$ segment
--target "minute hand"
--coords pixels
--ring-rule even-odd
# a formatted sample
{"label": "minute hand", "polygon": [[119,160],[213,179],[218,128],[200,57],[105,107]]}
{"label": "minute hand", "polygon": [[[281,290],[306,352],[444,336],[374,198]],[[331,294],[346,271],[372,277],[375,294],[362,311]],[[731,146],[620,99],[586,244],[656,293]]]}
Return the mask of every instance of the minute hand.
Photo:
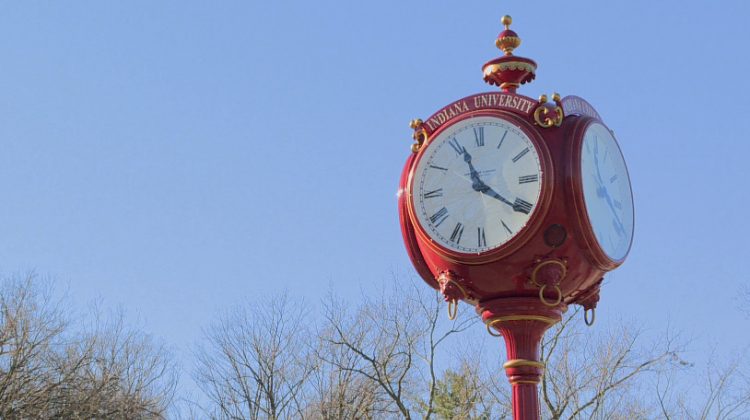
{"label": "minute hand", "polygon": [[473,189],[498,200],[512,207],[514,211],[520,212],[528,214],[528,209],[525,208],[510,201],[496,192],[481,180],[478,173],[471,163],[472,157],[464,148],[464,159],[467,163],[469,167],[471,175]]}

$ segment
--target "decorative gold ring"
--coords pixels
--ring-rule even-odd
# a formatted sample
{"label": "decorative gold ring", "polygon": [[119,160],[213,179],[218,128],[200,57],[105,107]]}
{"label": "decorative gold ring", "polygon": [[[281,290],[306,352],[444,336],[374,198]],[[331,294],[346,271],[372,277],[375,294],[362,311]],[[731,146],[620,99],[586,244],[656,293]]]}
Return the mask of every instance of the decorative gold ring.
{"label": "decorative gold ring", "polygon": [[546,265],[550,264],[554,264],[558,265],[563,269],[561,279],[555,284],[559,284],[565,278],[567,271],[566,265],[557,260],[547,260],[536,267],[532,273],[532,282],[538,286],[542,286],[536,281],[536,277],[539,270]]}
{"label": "decorative gold ring", "polygon": [[590,310],[592,314],[590,322],[588,318],[589,309],[585,310],[584,313],[584,320],[586,325],[590,327],[594,324],[595,320],[595,308],[591,308]]}
{"label": "decorative gold ring", "polygon": [[457,315],[457,309],[458,301],[455,299],[453,299],[448,302],[448,308],[449,320],[455,320],[455,319]]}
{"label": "decorative gold ring", "polygon": [[562,300],[562,294],[560,289],[557,285],[553,285],[553,286],[556,290],[558,294],[558,297],[555,303],[548,303],[545,299],[543,295],[543,292],[547,286],[545,283],[540,289],[539,295],[540,299],[544,305],[550,307],[554,307],[560,304]]}

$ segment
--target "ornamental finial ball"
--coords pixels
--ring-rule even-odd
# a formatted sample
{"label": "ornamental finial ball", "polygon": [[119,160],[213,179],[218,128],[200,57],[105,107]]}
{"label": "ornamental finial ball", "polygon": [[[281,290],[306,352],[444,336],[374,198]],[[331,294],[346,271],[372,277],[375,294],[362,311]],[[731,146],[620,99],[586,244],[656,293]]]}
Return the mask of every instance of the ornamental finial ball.
{"label": "ornamental finial ball", "polygon": [[501,23],[506,27],[504,28],[509,29],[509,27],[512,23],[512,19],[510,15],[504,15],[501,20]]}

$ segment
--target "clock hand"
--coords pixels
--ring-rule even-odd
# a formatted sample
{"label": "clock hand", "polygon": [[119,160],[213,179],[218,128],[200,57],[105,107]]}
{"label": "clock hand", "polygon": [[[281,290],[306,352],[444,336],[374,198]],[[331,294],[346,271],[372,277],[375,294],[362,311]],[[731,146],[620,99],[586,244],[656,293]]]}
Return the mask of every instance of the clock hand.
{"label": "clock hand", "polygon": [[528,210],[522,206],[513,203],[496,192],[481,180],[478,173],[471,163],[472,159],[471,155],[463,147],[464,161],[468,163],[471,174],[472,182],[472,188],[477,191],[496,199],[512,207],[514,211],[528,214]]}
{"label": "clock hand", "polygon": [[598,181],[603,184],[603,180],[601,176],[601,174],[599,166],[598,155],[598,142],[596,142],[594,146],[594,155],[595,165],[597,173]]}
{"label": "clock hand", "polygon": [[472,182],[472,188],[476,191],[481,191],[483,187],[487,187],[481,180],[478,173],[471,163],[472,159],[471,155],[467,152],[465,148],[463,148],[464,160],[468,165],[470,170]]}
{"label": "clock hand", "polygon": [[605,198],[615,218],[616,224],[616,229],[619,237],[620,235],[625,233],[624,225],[620,220],[616,212],[613,202],[606,189],[606,187],[602,186],[597,189],[597,195],[601,197]]}

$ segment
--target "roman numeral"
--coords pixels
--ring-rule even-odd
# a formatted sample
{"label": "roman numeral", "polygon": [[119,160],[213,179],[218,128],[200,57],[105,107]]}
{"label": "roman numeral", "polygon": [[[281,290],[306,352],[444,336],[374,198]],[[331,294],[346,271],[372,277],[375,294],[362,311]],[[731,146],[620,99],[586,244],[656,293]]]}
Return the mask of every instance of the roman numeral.
{"label": "roman numeral", "polygon": [[439,210],[432,216],[430,217],[430,221],[437,227],[444,221],[448,218],[449,214],[448,210],[444,207]]}
{"label": "roman numeral", "polygon": [[478,226],[477,231],[478,247],[483,247],[487,246],[485,234],[485,229],[483,228],[479,228]]}
{"label": "roman numeral", "polygon": [[441,197],[443,196],[442,189],[442,188],[436,190],[427,192],[422,196],[425,198],[430,198]]}
{"label": "roman numeral", "polygon": [[618,200],[613,200],[613,203],[616,208],[622,210],[622,206],[621,202],[617,201]]}
{"label": "roman numeral", "polygon": [[521,176],[519,178],[519,184],[538,182],[538,174],[533,174],[535,175],[531,175]]}
{"label": "roman numeral", "polygon": [[464,148],[458,143],[456,138],[452,138],[449,143],[453,148],[457,154],[457,156],[459,156],[464,153]]}
{"label": "roman numeral", "polygon": [[502,145],[504,140],[507,135],[508,131],[506,130],[501,139],[497,147],[498,150]]}
{"label": "roman numeral", "polygon": [[502,225],[509,235],[512,235],[513,233],[510,228],[506,225],[504,221],[501,220]]}
{"label": "roman numeral", "polygon": [[516,156],[512,159],[512,162],[515,163],[520,159],[526,154],[529,152],[529,148],[527,148],[522,151]]}
{"label": "roman numeral", "polygon": [[610,183],[613,183],[618,178],[616,174],[610,178]]}
{"label": "roman numeral", "polygon": [[532,204],[527,202],[526,201],[519,198],[516,198],[513,207],[514,211],[518,211],[528,215],[531,210],[532,206]]}
{"label": "roman numeral", "polygon": [[455,244],[459,244],[464,228],[464,227],[459,221],[455,227],[453,232],[450,238],[451,241],[457,243]]}
{"label": "roman numeral", "polygon": [[441,170],[445,172],[449,169],[441,167],[433,165],[430,165],[430,167],[436,169]]}
{"label": "roman numeral", "polygon": [[485,144],[484,135],[484,127],[477,127],[479,128],[474,128],[475,142],[477,147],[486,145]]}

